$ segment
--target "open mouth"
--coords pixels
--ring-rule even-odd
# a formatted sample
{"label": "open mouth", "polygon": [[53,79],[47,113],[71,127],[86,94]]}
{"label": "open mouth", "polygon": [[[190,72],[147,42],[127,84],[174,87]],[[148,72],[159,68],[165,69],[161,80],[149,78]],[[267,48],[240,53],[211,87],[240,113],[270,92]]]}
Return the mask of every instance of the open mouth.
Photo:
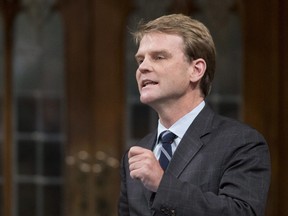
{"label": "open mouth", "polygon": [[150,80],[144,80],[142,83],[142,88],[143,88],[150,85],[157,85],[158,83],[159,82],[155,82]]}

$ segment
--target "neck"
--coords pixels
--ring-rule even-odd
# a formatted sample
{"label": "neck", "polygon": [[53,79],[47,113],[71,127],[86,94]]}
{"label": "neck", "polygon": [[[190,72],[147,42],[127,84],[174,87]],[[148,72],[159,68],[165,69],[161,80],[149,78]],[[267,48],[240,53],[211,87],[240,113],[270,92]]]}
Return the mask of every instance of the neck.
{"label": "neck", "polygon": [[176,105],[175,101],[173,104],[162,106],[162,110],[161,108],[155,109],[157,112],[158,113],[161,124],[167,128],[170,128],[174,123],[185,115],[190,112],[201,103],[204,99],[202,97],[195,100],[191,100],[191,103],[178,105],[180,104],[177,103]]}

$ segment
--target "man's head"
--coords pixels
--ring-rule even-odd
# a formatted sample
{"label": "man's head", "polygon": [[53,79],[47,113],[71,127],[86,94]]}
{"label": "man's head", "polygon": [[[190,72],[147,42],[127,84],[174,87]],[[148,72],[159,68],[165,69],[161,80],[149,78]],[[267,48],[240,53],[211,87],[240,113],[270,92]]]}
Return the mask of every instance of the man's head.
{"label": "man's head", "polygon": [[140,24],[138,30],[133,34],[135,39],[136,44],[139,45],[144,35],[153,32],[158,32],[168,34],[177,35],[183,38],[184,46],[184,52],[188,60],[191,61],[201,58],[205,60],[207,67],[206,71],[200,82],[200,86],[202,93],[205,98],[209,93],[211,88],[211,84],[214,77],[215,69],[215,58],[216,52],[214,43],[209,31],[202,23],[187,16],[180,14],[172,14],[170,15],[163,16],[144,24]]}

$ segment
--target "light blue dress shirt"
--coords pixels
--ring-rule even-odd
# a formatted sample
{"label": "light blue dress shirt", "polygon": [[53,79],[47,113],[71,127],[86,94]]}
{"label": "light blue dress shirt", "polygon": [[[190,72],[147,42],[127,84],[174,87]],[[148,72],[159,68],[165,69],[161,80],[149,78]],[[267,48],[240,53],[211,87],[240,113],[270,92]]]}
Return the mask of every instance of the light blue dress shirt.
{"label": "light blue dress shirt", "polygon": [[189,127],[196,117],[201,111],[204,107],[205,105],[205,101],[202,101],[200,104],[191,111],[175,122],[170,128],[165,128],[161,123],[159,119],[158,122],[158,133],[156,143],[153,152],[156,158],[159,160],[161,151],[161,143],[158,142],[159,138],[159,136],[163,131],[168,130],[174,133],[177,137],[171,145],[172,149],[172,153],[173,155],[175,151],[181,140]]}

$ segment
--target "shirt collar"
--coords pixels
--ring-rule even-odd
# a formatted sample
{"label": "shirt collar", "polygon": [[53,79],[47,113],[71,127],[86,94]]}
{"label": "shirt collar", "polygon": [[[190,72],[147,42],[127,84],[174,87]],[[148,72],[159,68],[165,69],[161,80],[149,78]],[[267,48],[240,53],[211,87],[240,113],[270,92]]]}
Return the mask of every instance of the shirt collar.
{"label": "shirt collar", "polygon": [[191,111],[182,117],[173,124],[170,128],[165,128],[161,123],[159,119],[158,122],[158,129],[157,142],[156,142],[157,144],[159,140],[159,136],[163,131],[168,130],[174,133],[178,138],[182,139],[187,130],[192,123],[196,117],[201,111],[204,107],[205,105],[205,101],[203,101],[198,105]]}

